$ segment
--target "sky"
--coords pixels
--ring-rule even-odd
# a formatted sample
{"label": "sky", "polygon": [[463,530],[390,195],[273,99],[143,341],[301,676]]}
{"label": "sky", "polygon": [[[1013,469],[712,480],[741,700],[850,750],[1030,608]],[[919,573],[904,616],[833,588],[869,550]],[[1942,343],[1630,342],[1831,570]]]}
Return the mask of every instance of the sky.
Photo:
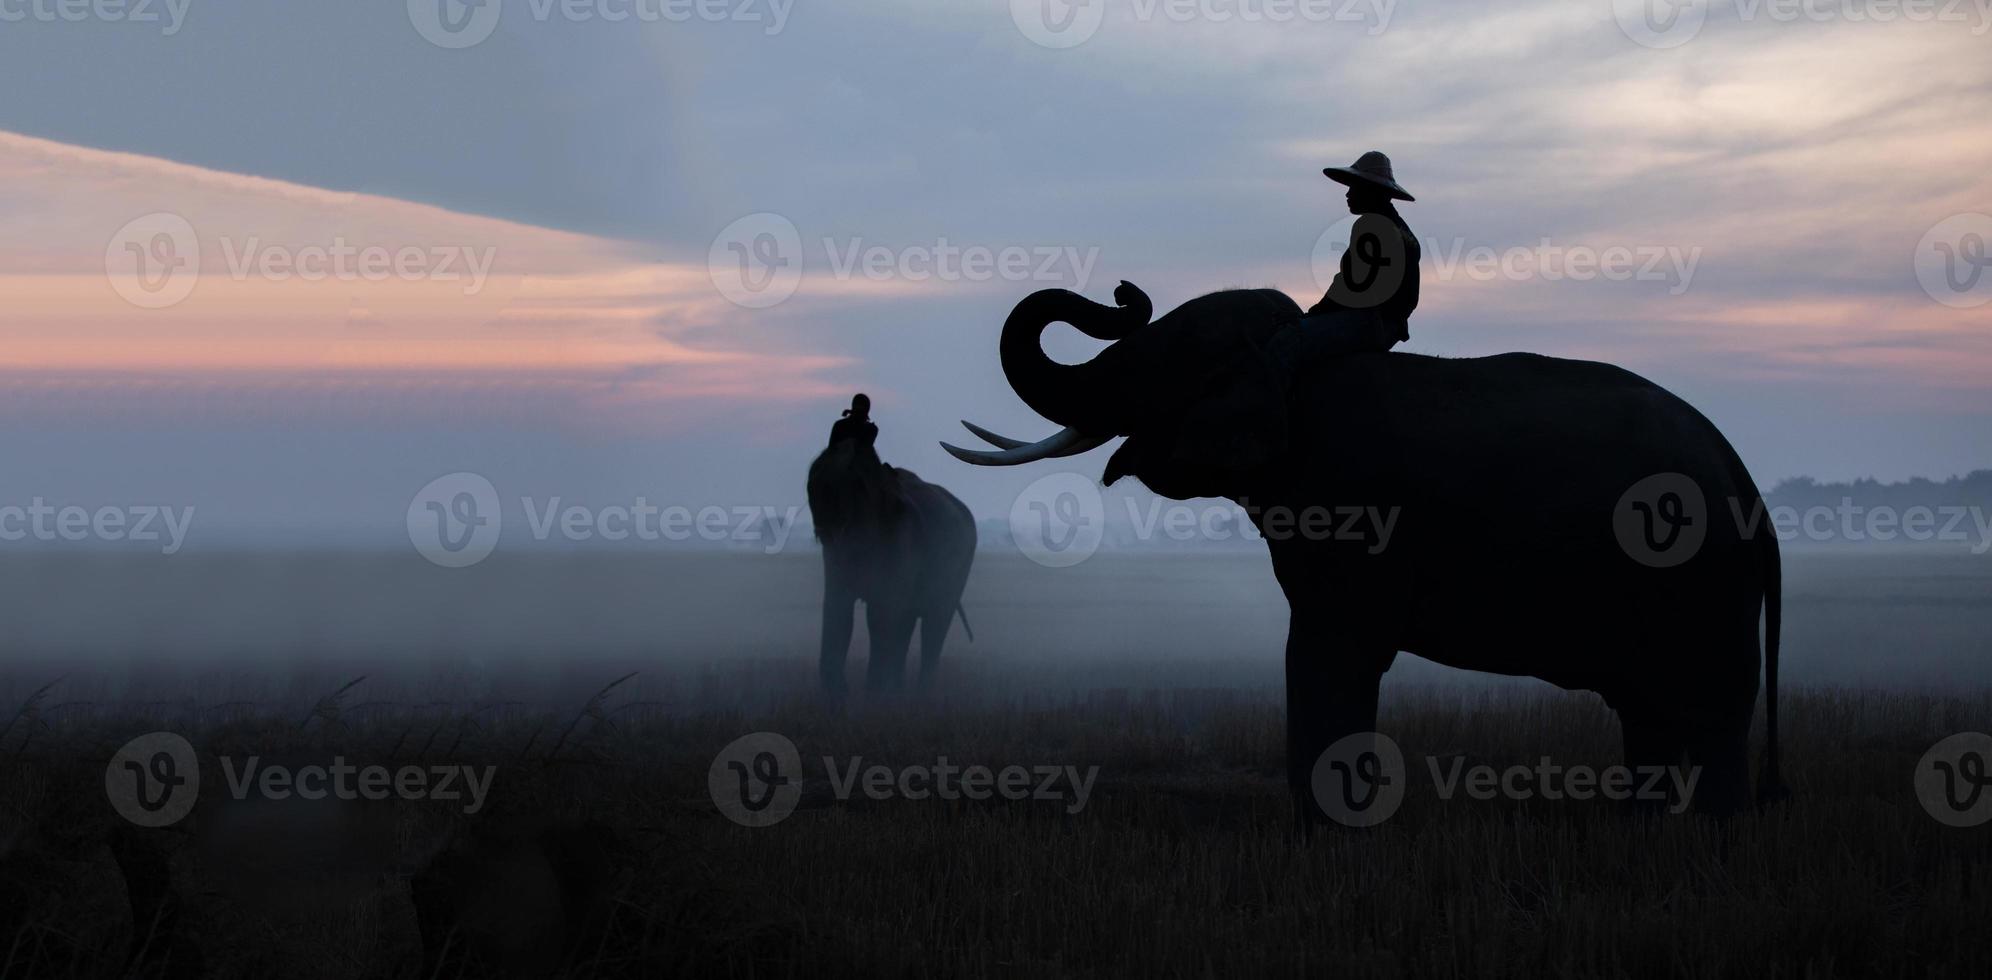
{"label": "sky", "polygon": [[[1942,477],[1992,465],[1992,278],[1983,258],[1992,227],[1992,0],[1907,4],[1876,0],[1533,0],[1497,5],[1407,0],[840,0],[418,0],[377,3],[0,0],[0,504],[193,506],[210,544],[393,543],[423,487],[448,473],[478,473],[505,499],[740,508],[800,506],[805,468],[852,391],[872,395],[883,457],[948,486],[988,519],[1051,466],[974,470],[940,452],[965,418],[1025,439],[1051,431],[1009,393],[995,351],[1007,310],[1034,289],[1062,285],[1104,300],[1121,278],[1143,285],[1162,310],[1214,288],[1274,286],[1309,304],[1332,272],[1342,193],[1319,169],[1382,148],[1417,199],[1402,212],[1424,243],[1423,299],[1404,350],[1460,357],[1519,350],[1616,362],[1681,394],[1721,426],[1765,487],[1785,477]],[[1053,355],[1076,360],[1098,346],[1054,333]],[[1104,449],[1069,467],[1097,477]]]}

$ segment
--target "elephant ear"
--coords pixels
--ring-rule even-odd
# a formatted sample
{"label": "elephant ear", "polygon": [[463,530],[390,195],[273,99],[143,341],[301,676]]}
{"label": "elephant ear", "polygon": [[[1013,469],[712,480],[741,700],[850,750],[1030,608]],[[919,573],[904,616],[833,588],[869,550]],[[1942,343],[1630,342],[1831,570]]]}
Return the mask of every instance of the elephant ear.
{"label": "elephant ear", "polygon": [[1254,340],[1238,346],[1231,354],[1218,360],[1179,414],[1149,431],[1132,434],[1110,461],[1102,482],[1110,485],[1124,475],[1134,474],[1153,490],[1171,497],[1213,496],[1238,483],[1239,477],[1264,468],[1284,456],[1289,446],[1288,380],[1275,357]]}

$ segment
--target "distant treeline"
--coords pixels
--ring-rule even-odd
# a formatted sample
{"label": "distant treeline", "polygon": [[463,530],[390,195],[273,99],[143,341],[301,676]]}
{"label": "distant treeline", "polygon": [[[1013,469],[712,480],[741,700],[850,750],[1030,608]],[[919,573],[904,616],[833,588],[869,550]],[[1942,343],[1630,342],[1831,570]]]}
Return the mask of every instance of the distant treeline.
{"label": "distant treeline", "polygon": [[1765,495],[1768,512],[1782,542],[1788,546],[1842,548],[1910,547],[1961,552],[1977,555],[1992,553],[1992,470],[1980,470],[1939,482],[1917,477],[1901,483],[1885,483],[1871,479],[1839,483],[1821,483],[1807,476],[1781,481]]}
{"label": "distant treeline", "polygon": [[1886,506],[1901,510],[1914,506],[1934,508],[1959,506],[1992,509],[1992,470],[1976,470],[1968,474],[1939,481],[1918,477],[1899,483],[1885,483],[1871,479],[1844,482],[1822,483],[1808,476],[1792,477],[1779,482],[1765,494],[1767,504],[1773,507],[1788,506],[1803,510],[1816,507],[1839,507],[1845,499],[1866,507]]}

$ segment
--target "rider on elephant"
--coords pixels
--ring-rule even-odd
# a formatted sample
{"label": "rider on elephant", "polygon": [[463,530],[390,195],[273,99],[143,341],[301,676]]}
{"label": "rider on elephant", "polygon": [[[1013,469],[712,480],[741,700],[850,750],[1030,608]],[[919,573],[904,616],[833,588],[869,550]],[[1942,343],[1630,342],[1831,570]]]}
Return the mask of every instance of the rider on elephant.
{"label": "rider on elephant", "polygon": [[878,456],[874,444],[878,434],[878,426],[869,419],[870,400],[866,394],[858,393],[853,396],[851,405],[833,425],[826,450],[847,441],[851,444],[849,448],[854,460],[859,463],[858,471],[867,474],[860,479],[873,489],[884,493],[887,499],[894,502],[888,507],[895,510],[897,505],[896,489],[898,472]]}
{"label": "rider on elephant", "polygon": [[1415,236],[1393,205],[1393,200],[1414,201],[1414,197],[1396,183],[1387,155],[1370,150],[1349,167],[1325,167],[1324,175],[1349,187],[1346,204],[1356,219],[1337,273],[1325,295],[1296,324],[1272,340],[1276,359],[1292,365],[1324,356],[1365,351],[1385,351],[1408,338],[1408,320],[1418,301],[1420,248]]}
{"label": "rider on elephant", "polygon": [[860,393],[853,396],[851,407],[843,412],[841,418],[833,424],[828,445],[834,445],[840,441],[848,439],[856,441],[860,450],[876,458],[874,444],[879,429],[869,418],[870,401],[867,395]]}

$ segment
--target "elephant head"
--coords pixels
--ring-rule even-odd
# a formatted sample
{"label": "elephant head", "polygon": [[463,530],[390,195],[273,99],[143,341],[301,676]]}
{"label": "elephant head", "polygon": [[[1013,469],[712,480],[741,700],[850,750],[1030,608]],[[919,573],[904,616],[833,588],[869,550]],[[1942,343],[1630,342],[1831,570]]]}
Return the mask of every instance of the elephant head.
{"label": "elephant head", "polygon": [[810,466],[807,482],[807,495],[817,539],[827,544],[838,543],[847,536],[862,536],[890,524],[904,508],[904,502],[895,491],[887,471],[873,450],[853,440],[842,440],[825,449]]}
{"label": "elephant head", "polygon": [[[1034,444],[1005,438],[968,424],[970,430],[998,447],[995,452],[942,445],[957,458],[977,465],[1011,465],[1086,452],[1119,435],[1130,437],[1109,462],[1102,481],[1110,484],[1131,473],[1157,492],[1174,497],[1229,495],[1286,448],[1285,386],[1264,348],[1282,320],[1299,317],[1298,305],[1277,290],[1231,290],[1202,296],[1150,324],[1152,304],[1140,289],[1123,281],[1114,292],[1118,307],[1109,307],[1060,288],[1032,293],[1014,308],[1002,331],[999,353],[1008,382],[1028,406],[1065,429]],[[1067,322],[1092,338],[1114,342],[1089,362],[1067,365],[1054,361],[1041,349],[1041,333],[1052,322]]]}

